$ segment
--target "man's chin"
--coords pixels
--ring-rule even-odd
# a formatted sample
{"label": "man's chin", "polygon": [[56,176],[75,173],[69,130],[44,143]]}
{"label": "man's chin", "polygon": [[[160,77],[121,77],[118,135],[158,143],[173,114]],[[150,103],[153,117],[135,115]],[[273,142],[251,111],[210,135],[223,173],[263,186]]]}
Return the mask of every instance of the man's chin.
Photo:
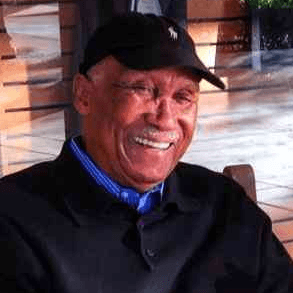
{"label": "man's chin", "polygon": [[132,185],[133,186],[140,191],[145,191],[150,189],[165,180],[171,171],[170,172],[170,168],[166,168],[158,170],[158,168],[149,168],[143,167],[137,168],[137,166],[127,170],[127,175],[130,186]]}
{"label": "man's chin", "polygon": [[120,153],[120,163],[123,170],[124,175],[128,178],[129,183],[136,187],[141,186],[145,189],[148,189],[156,185],[165,180],[174,167],[174,151],[173,147],[165,151],[161,151],[145,148],[134,146],[129,147],[131,148],[125,148],[126,151]]}

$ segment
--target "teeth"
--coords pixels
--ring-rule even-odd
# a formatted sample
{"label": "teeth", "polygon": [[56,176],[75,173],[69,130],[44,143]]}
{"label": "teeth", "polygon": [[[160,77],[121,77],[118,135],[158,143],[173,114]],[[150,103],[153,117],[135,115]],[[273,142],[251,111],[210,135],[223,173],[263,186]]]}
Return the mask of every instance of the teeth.
{"label": "teeth", "polygon": [[[143,129],[142,133],[145,135],[151,135],[153,137],[160,136],[162,133],[154,128],[155,127],[147,127]],[[169,139],[173,140],[177,139],[178,134],[177,133],[172,131],[173,132],[164,133]]]}
{"label": "teeth", "polygon": [[166,150],[168,147],[169,149],[170,143],[166,142],[156,142],[145,139],[138,137],[136,137],[134,138],[135,142],[136,142],[140,144],[149,146],[155,148],[163,150]]}

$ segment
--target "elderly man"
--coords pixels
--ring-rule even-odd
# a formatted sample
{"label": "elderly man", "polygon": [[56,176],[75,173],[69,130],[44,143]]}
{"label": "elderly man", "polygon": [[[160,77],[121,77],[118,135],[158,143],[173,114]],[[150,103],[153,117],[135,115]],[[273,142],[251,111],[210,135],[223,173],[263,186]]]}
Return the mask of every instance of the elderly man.
{"label": "elderly man", "polygon": [[202,78],[221,88],[225,87],[222,82],[205,68],[194,51],[194,44],[186,32],[169,19],[152,15],[131,14],[114,18],[109,24],[97,30],[89,42],[84,55],[84,60],[74,81],[75,107],[82,117],[82,136],[67,140],[60,155],[55,161],[42,163],[20,172],[3,178],[0,185],[1,200],[0,209],[0,292],[109,293],[118,292],[141,293],[178,292],[229,293],[254,292],[281,293],[293,292],[293,264],[284,249],[272,233],[270,220],[245,194],[242,188],[230,179],[204,168],[178,162],[191,141],[196,123],[199,83]]}

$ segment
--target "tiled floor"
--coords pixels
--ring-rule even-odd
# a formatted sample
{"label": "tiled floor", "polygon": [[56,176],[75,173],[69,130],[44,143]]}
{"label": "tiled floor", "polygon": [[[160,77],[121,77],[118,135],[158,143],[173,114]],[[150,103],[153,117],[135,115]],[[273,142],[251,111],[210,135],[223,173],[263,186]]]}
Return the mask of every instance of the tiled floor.
{"label": "tiled floor", "polygon": [[2,176],[22,169],[31,165],[42,161],[54,159],[60,151],[65,138],[64,117],[64,111],[60,111],[37,119],[29,123],[25,123],[20,125],[0,132],[0,173]]}
{"label": "tiled floor", "polygon": [[270,217],[273,223],[273,230],[285,247],[293,259],[293,204],[285,206],[287,205],[284,201],[280,201],[273,204],[269,203],[270,204],[264,203],[258,203],[259,207],[261,207]]}

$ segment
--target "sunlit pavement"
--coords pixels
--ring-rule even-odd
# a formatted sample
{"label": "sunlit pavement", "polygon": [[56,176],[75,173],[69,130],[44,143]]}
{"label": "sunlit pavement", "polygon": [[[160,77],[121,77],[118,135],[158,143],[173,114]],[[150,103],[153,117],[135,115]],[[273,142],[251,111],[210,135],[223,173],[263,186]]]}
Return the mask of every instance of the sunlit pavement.
{"label": "sunlit pavement", "polygon": [[[239,164],[251,164],[255,171],[258,201],[266,201],[277,198],[293,196],[293,158],[292,154],[293,140],[293,91],[292,95],[288,92],[283,93],[279,92],[273,93],[269,90],[262,92],[263,101],[260,101],[261,95],[256,102],[251,94],[251,100],[245,100],[232,107],[228,104],[225,109],[222,109],[215,113],[209,113],[207,108],[213,109],[213,99],[219,104],[222,98],[225,105],[225,95],[220,95],[213,97],[209,97],[210,101],[203,101],[206,113],[200,113],[198,125],[198,139],[195,138],[193,143],[188,153],[184,156],[183,160],[208,167],[221,172],[226,165]],[[203,94],[201,99],[207,99]],[[237,94],[241,97],[241,92]]]}
{"label": "sunlit pavement", "polygon": [[2,130],[0,136],[0,167],[1,167],[0,171],[2,176],[15,172],[40,162],[54,159],[60,151],[65,139],[64,118],[64,114],[62,110],[53,114],[48,115],[6,130]]}

